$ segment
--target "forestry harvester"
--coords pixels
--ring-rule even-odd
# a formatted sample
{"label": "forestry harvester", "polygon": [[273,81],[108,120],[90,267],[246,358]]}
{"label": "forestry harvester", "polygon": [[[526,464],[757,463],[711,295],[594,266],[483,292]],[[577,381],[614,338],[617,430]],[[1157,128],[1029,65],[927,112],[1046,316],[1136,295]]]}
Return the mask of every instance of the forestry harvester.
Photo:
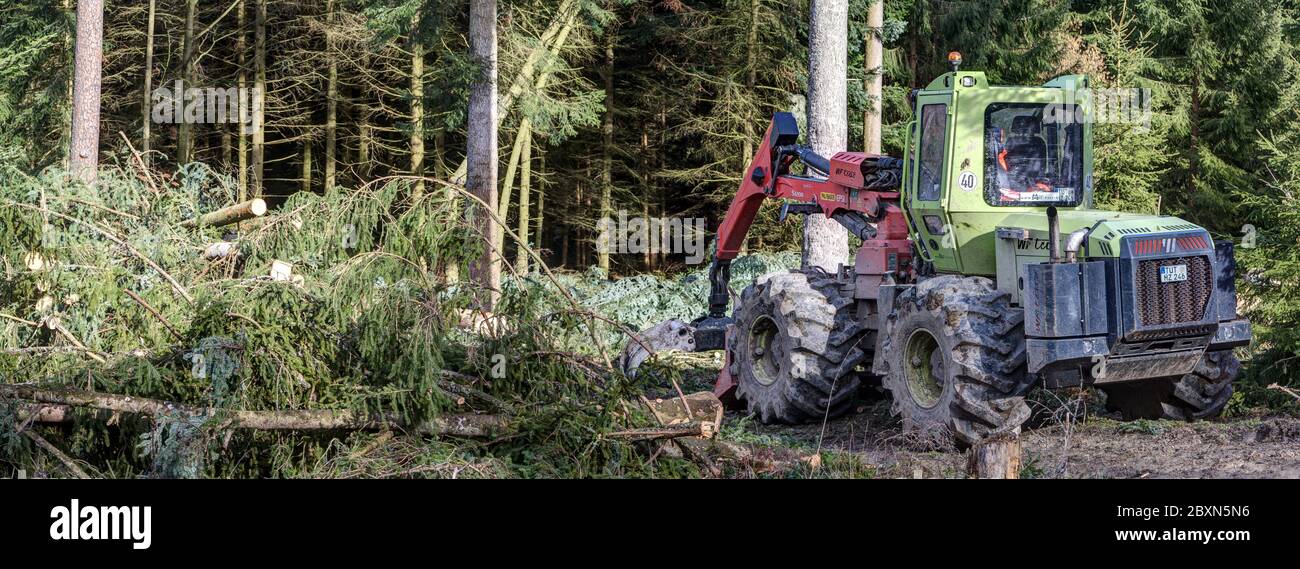
{"label": "forestry harvester", "polygon": [[[1225,407],[1240,365],[1232,350],[1251,341],[1250,324],[1237,315],[1232,242],[1214,242],[1205,229],[1176,217],[1093,210],[1093,157],[1087,77],[1063,76],[1040,87],[992,86],[981,72],[952,70],[912,94],[913,114],[902,159],[845,151],[826,158],[798,144],[798,126],[792,114],[776,114],[718,231],[707,315],[677,330],[695,350],[727,350],[715,394],[766,422],[799,423],[846,413],[864,383],[887,391],[907,430],[932,432],[970,445],[994,434],[1016,432],[1031,413],[1023,397],[1033,387],[1060,388],[1093,385],[1107,394],[1107,405],[1127,418],[1194,419],[1215,416]],[[814,267],[763,276],[742,292],[730,317],[729,271],[763,200],[784,200],[781,214],[821,214],[840,223],[863,241],[852,263],[830,273]]]}

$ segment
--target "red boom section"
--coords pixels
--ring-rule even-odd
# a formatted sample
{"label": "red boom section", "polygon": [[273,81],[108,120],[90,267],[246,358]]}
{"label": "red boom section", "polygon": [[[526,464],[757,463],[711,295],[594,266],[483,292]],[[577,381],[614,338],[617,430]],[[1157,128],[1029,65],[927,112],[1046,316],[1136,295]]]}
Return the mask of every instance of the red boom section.
{"label": "red boom section", "polygon": [[823,215],[830,217],[841,211],[859,212],[878,222],[887,230],[873,239],[874,245],[897,249],[910,258],[910,244],[895,241],[907,239],[906,225],[896,205],[900,193],[861,189],[864,182],[862,163],[873,155],[851,152],[840,152],[829,160],[828,178],[824,179],[779,174],[773,181],[773,170],[784,165],[773,164],[772,129],[770,125],[762,143],[747,169],[741,184],[718,230],[717,258],[726,261],[735,259],[764,199],[786,199],[807,204],[815,204]]}

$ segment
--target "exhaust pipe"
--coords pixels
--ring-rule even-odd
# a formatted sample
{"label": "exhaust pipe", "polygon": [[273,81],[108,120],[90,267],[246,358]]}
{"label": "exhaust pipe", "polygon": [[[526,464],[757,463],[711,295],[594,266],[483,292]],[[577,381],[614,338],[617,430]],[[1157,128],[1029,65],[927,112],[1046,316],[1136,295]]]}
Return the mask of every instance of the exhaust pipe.
{"label": "exhaust pipe", "polygon": [[1047,208],[1048,225],[1049,235],[1049,261],[1052,263],[1060,263],[1060,232],[1058,214],[1057,210],[1054,206]]}
{"label": "exhaust pipe", "polygon": [[1068,238],[1065,247],[1066,261],[1070,263],[1076,263],[1078,258],[1078,253],[1090,232],[1090,229],[1079,229],[1071,233]]}

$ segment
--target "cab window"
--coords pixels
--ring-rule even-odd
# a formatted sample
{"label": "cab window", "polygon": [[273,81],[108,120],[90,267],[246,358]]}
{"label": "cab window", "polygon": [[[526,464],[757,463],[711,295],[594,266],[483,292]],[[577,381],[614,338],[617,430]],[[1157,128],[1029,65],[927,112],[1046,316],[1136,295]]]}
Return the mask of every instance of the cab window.
{"label": "cab window", "polygon": [[947,115],[946,104],[931,104],[922,106],[921,119],[921,138],[919,148],[920,152],[917,199],[924,201],[937,201],[940,196],[946,137],[946,121]]}
{"label": "cab window", "polygon": [[1049,104],[1004,104],[990,104],[985,114],[986,153],[985,160],[986,175],[985,196],[988,204],[998,206],[1077,206],[1083,198],[1083,125],[1075,119],[1075,105]]}

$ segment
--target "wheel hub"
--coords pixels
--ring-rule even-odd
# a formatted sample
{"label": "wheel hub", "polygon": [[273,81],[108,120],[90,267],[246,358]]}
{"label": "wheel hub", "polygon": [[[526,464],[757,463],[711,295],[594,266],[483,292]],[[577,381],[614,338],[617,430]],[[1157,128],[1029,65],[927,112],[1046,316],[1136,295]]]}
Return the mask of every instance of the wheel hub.
{"label": "wheel hub", "polygon": [[908,340],[903,356],[903,360],[909,393],[915,402],[925,408],[931,408],[937,405],[943,393],[945,372],[943,359],[938,340],[928,330],[918,329],[912,333]]}
{"label": "wheel hub", "polygon": [[752,375],[759,384],[766,386],[773,384],[779,376],[781,369],[777,347],[778,342],[779,330],[774,320],[767,316],[761,316],[756,319],[749,332],[750,361],[749,365]]}

